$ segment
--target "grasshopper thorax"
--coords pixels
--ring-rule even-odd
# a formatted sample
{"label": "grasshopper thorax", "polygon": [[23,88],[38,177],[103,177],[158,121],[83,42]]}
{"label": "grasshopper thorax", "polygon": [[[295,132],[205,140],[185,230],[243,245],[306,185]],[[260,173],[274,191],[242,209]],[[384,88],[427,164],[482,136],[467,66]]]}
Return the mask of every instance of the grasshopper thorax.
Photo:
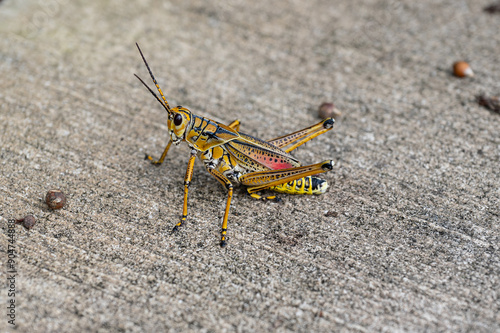
{"label": "grasshopper thorax", "polygon": [[176,107],[171,109],[169,113],[167,124],[171,138],[174,144],[178,144],[180,141],[185,140],[187,130],[191,122],[192,116],[191,112],[188,109],[181,106]]}

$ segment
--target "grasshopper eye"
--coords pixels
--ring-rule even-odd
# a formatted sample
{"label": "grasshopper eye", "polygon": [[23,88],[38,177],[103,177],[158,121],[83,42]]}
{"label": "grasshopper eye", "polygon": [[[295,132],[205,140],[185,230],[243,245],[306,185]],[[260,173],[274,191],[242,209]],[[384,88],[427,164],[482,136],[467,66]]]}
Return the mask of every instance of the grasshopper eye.
{"label": "grasshopper eye", "polygon": [[182,114],[176,114],[174,117],[174,124],[175,126],[179,126],[182,123],[183,119],[181,115]]}

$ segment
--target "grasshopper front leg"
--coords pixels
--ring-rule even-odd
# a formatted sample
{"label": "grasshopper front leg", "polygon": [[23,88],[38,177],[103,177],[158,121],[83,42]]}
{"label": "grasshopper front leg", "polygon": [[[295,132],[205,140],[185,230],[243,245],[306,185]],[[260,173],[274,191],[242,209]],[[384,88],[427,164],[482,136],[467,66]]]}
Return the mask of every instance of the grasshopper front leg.
{"label": "grasshopper front leg", "polygon": [[193,149],[191,152],[191,156],[189,160],[184,181],[184,196],[183,211],[183,215],[180,222],[176,224],[172,231],[174,232],[178,230],[179,227],[183,225],[187,218],[187,204],[189,187],[192,179],[193,173],[194,164],[196,157],[197,151]]}
{"label": "grasshopper front leg", "polygon": [[171,146],[172,142],[172,140],[169,140],[169,141],[161,156],[159,160],[154,160],[151,155],[146,154],[145,159],[147,159],[151,161],[153,165],[161,165],[163,162]]}

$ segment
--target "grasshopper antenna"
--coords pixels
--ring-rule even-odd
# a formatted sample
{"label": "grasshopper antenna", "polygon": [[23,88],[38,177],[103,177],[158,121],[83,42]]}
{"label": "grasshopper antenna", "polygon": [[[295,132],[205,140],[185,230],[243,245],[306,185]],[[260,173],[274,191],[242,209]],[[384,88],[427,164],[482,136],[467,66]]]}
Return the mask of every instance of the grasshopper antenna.
{"label": "grasshopper antenna", "polygon": [[143,80],[136,74],[134,74],[137,79],[139,79],[139,80],[150,92],[157,100],[166,110],[169,114],[170,113],[170,109],[166,107],[162,100],[158,97],[158,96]]}
{"label": "grasshopper antenna", "polygon": [[171,111],[171,110],[169,105],[164,95],[155,78],[143,54],[137,42],[136,45],[147,68],[152,79],[152,80],[161,96],[163,100],[164,101],[161,101],[154,91],[147,85],[144,82],[138,75],[134,74],[142,83],[155,97],[163,106],[167,111],[170,115]]}

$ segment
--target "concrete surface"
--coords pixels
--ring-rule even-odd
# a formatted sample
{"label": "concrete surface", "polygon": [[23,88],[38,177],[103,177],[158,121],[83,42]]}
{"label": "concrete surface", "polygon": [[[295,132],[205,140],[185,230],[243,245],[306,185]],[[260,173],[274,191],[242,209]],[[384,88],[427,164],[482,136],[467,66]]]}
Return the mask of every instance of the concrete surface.
{"label": "concrete surface", "polygon": [[[19,226],[15,229],[16,265],[16,326],[9,325],[5,314],[0,321],[0,331],[39,332],[117,331],[271,332],[389,331],[476,332],[500,331],[499,180],[500,116],[476,104],[476,94],[499,95],[500,16],[483,12],[489,1],[313,1],[229,1],[225,3],[200,1],[21,1],[7,0],[0,2],[0,207],[2,264],[6,273],[7,220],[33,214],[39,222],[28,232]],[[317,106],[331,100],[344,112],[332,130],[294,153],[306,164],[333,158],[337,167],[325,177],[331,185],[328,192],[320,197],[281,196],[283,203],[257,202],[237,188],[230,214],[227,249],[219,248],[220,221],[225,203],[225,191],[197,161],[189,201],[190,219],[177,235],[168,233],[181,216],[184,173],[190,151],[185,145],[171,151],[164,166],[154,167],[142,158],[146,152],[159,157],[167,141],[165,112],[132,74],[148,77],[134,43],[139,42],[171,104],[190,107],[193,112],[227,123],[238,117],[244,132],[267,139],[317,123]],[[60,211],[49,211],[42,199],[49,188],[59,188],[68,194],[68,205]],[[471,79],[457,79],[450,74],[451,63],[461,59],[469,61],[477,76]],[[0,293],[1,304],[9,301],[6,282]]]}

